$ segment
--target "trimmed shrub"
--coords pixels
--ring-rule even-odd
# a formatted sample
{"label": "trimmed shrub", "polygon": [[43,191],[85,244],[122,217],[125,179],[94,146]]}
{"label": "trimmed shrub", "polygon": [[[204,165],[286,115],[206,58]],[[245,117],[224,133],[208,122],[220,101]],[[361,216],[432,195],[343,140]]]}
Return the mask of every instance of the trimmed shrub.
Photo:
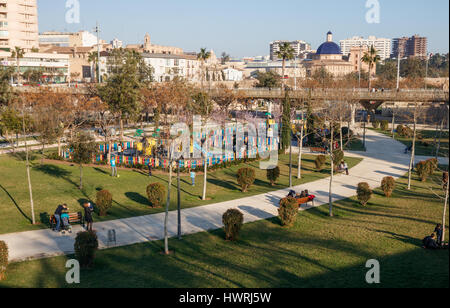
{"label": "trimmed shrub", "polygon": [[390,130],[389,129],[389,122],[387,120],[383,120],[382,122],[381,120],[381,127],[380,125],[381,130],[386,131]]}
{"label": "trimmed shrub", "polygon": [[277,165],[275,168],[271,169],[267,169],[267,178],[270,182],[271,186],[274,186],[276,181],[277,181],[280,176],[280,169]]}
{"label": "trimmed shrub", "polygon": [[359,182],[357,189],[357,197],[359,201],[363,206],[367,205],[368,201],[371,199],[373,192],[370,187],[368,183],[364,182],[360,183]]}
{"label": "trimmed shrub", "polygon": [[157,182],[158,183],[152,183],[147,186],[147,194],[150,205],[154,208],[161,207],[164,203],[166,196],[166,192],[165,188],[162,184]]}
{"label": "trimmed shrub", "polygon": [[247,192],[249,187],[254,183],[256,175],[254,169],[250,168],[242,168],[238,170],[237,175],[237,181],[240,186],[241,186],[242,192]]}
{"label": "trimmed shrub", "polygon": [[85,232],[79,232],[76,237],[74,247],[76,259],[78,260],[82,268],[88,268],[93,266],[94,261],[96,252],[98,249],[98,240],[97,235],[95,231],[87,231]]}
{"label": "trimmed shrub", "polygon": [[297,199],[296,199],[292,197],[286,197],[288,198],[283,198],[280,202],[280,206],[278,211],[280,220],[282,225],[285,226],[291,226],[294,222],[297,216],[299,208],[298,204]]}
{"label": "trimmed shrub", "polygon": [[392,193],[395,188],[395,180],[393,177],[389,176],[388,177],[384,177],[381,183],[381,187],[386,197],[391,197]]}
{"label": "trimmed shrub", "polygon": [[337,150],[333,151],[333,162],[335,169],[336,171],[338,166],[344,159],[344,152],[340,149],[335,149]]}
{"label": "trimmed shrub", "polygon": [[402,136],[403,137],[411,137],[413,134],[413,130],[407,126],[399,125],[397,127],[397,131],[398,135]]}
{"label": "trimmed shrub", "polygon": [[97,192],[96,201],[96,205],[99,211],[99,216],[107,216],[108,212],[108,211],[112,206],[112,200],[113,202],[112,194],[107,190],[102,190]]}
{"label": "trimmed shrub", "polygon": [[9,256],[8,252],[8,248],[7,244],[3,241],[0,241],[0,281],[4,280],[6,276],[6,271],[8,264],[8,260]]}
{"label": "trimmed shrub", "polygon": [[428,160],[419,162],[416,166],[416,171],[418,175],[422,182],[425,182],[429,176],[430,176],[437,170],[438,166],[438,161],[435,159],[430,159]]}
{"label": "trimmed shrub", "polygon": [[226,236],[226,240],[235,241],[238,239],[239,233],[242,227],[244,218],[243,213],[236,209],[229,209],[224,213],[222,217],[222,221],[224,225],[224,229]]}
{"label": "trimmed shrub", "polygon": [[380,126],[380,121],[378,120],[373,120],[372,125],[374,129],[378,129]]}
{"label": "trimmed shrub", "polygon": [[326,163],[327,157],[324,155],[318,155],[315,160],[315,166],[317,170],[322,170],[325,163]]}

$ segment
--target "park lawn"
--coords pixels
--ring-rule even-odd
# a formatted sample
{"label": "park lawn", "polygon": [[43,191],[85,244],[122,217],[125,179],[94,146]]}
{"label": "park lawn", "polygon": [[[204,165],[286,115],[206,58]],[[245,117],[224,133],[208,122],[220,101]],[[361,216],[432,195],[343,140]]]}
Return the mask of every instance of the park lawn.
{"label": "park lawn", "polygon": [[355,136],[352,137],[352,138],[345,148],[345,150],[354,151],[365,152],[366,150],[366,148],[364,146],[363,141],[359,138]]}
{"label": "park lawn", "polygon": [[[416,146],[416,155],[423,156],[435,156],[436,154],[435,138],[436,132],[431,130],[417,130],[423,136],[422,140],[417,139]],[[443,131],[441,139],[441,142],[439,154],[440,157],[448,157],[449,149],[449,131]],[[409,147],[412,143],[412,138],[403,137],[395,133],[395,139]],[[388,136],[392,136],[391,131],[383,131],[380,129],[375,130]],[[439,137],[439,131],[437,136]]]}
{"label": "park lawn", "polygon": [[[429,190],[430,182],[424,183],[414,180],[412,192],[406,190],[407,179],[403,177],[398,182],[392,198],[385,198],[380,190],[375,190],[373,198],[366,207],[360,205],[353,197],[334,204],[335,218],[327,217],[328,209],[326,205],[300,213],[293,227],[281,228],[278,218],[269,219],[244,225],[238,242],[224,242],[224,232],[220,230],[185,236],[182,241],[171,239],[169,244],[174,253],[170,256],[162,256],[163,242],[159,241],[99,251],[93,269],[81,271],[81,287],[102,287],[106,288],[129,287],[185,287],[198,288],[221,287],[333,287],[396,287],[407,288],[449,287],[449,250],[429,251],[421,248],[421,239],[432,232],[436,224],[442,220],[443,203]],[[65,282],[65,263],[72,255],[12,264],[8,268],[6,281],[0,283],[0,287],[69,287]],[[376,286],[365,284],[365,276],[368,270],[365,266],[368,259],[379,260],[381,268],[381,284]]]}
{"label": "park lawn", "polygon": [[[41,164],[40,154],[33,154],[32,169],[31,173],[36,221],[41,224],[34,226],[30,224],[31,213],[25,163],[19,158],[12,156],[0,156],[0,234],[48,228],[48,215],[53,213],[58,204],[67,203],[71,212],[82,211],[81,204],[87,200],[94,202],[97,191],[101,189],[108,189],[113,195],[113,206],[107,217],[101,218],[94,214],[94,221],[100,221],[146,215],[164,211],[163,208],[150,208],[145,189],[150,182],[159,182],[168,187],[168,175],[156,174],[150,179],[147,175],[135,171],[125,170],[119,170],[120,178],[111,178],[109,169],[98,167],[83,167],[83,175],[84,188],[80,191],[78,187],[79,179],[79,167],[59,164]],[[182,207],[187,208],[231,200],[264,193],[288,187],[289,182],[288,173],[288,155],[281,155],[280,160],[281,177],[276,185],[272,187],[267,180],[265,170],[259,170],[259,162],[246,163],[208,173],[207,201],[202,201],[203,176],[198,174],[196,180],[196,186],[192,188],[190,179],[187,175],[181,178],[181,191]],[[309,155],[303,155],[303,178],[299,180],[295,178],[297,169],[293,170],[295,186],[329,176],[329,170],[316,171],[314,167],[315,156]],[[245,194],[240,191],[236,179],[236,171],[242,167],[252,167],[256,169],[256,182]],[[170,210],[175,210],[177,205],[176,176],[174,176],[171,197]],[[354,158],[346,158],[350,167],[354,166],[362,160]],[[297,167],[296,156],[293,156],[293,167]]]}

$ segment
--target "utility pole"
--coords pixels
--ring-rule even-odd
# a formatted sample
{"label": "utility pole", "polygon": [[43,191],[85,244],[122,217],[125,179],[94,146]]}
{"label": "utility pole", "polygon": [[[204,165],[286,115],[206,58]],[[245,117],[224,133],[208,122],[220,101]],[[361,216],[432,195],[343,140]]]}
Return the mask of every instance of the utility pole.
{"label": "utility pole", "polygon": [[98,83],[101,83],[100,66],[100,42],[99,38],[100,28],[98,22],[96,23],[96,27],[94,31],[97,35],[97,69]]}
{"label": "utility pole", "polygon": [[400,86],[400,71],[401,59],[400,52],[398,52],[398,57],[397,74],[397,88],[396,86],[397,91],[399,90]]}
{"label": "utility pole", "polygon": [[428,74],[429,64],[429,60],[430,54],[427,53],[426,60],[426,65],[425,80],[425,89],[427,89],[427,82]]}

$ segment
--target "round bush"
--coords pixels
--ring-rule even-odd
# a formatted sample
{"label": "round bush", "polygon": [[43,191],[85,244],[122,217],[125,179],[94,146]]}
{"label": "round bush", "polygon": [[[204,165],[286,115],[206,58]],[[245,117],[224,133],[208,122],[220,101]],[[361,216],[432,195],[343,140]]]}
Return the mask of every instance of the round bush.
{"label": "round bush", "polygon": [[373,193],[368,183],[364,182],[363,183],[359,183],[357,189],[357,197],[360,203],[365,206],[371,198]]}
{"label": "round bush", "polygon": [[296,199],[292,197],[286,197],[288,198],[283,198],[280,202],[280,206],[278,211],[280,220],[282,225],[285,226],[291,226],[294,222],[297,216],[299,208],[298,204],[297,199]]}
{"label": "round bush", "polygon": [[274,186],[275,182],[277,181],[280,176],[280,169],[277,165],[275,168],[271,169],[267,169],[267,178],[270,182],[271,186]]}
{"label": "round bush", "polygon": [[251,168],[242,168],[238,170],[237,175],[237,181],[240,186],[241,186],[242,192],[247,192],[249,187],[254,183],[256,175],[255,170]]}
{"label": "round bush", "polygon": [[74,247],[76,259],[78,260],[82,268],[87,268],[92,267],[95,257],[96,252],[98,249],[98,240],[97,235],[95,231],[87,231],[85,232],[79,232],[76,237]]}
{"label": "round bush", "polygon": [[418,175],[422,182],[425,182],[429,176],[433,173],[433,163],[430,161],[420,161],[416,166],[416,171]]}
{"label": "round bush", "polygon": [[315,160],[315,166],[317,170],[322,170],[325,163],[326,163],[327,157],[324,155],[318,155]]}
{"label": "round bush", "polygon": [[375,119],[372,123],[372,125],[374,129],[378,129],[380,126],[380,121],[376,120]]}
{"label": "round bush", "polygon": [[150,205],[154,208],[162,206],[164,202],[166,197],[166,193],[165,188],[161,183],[152,183],[148,185],[147,190],[147,194]]}
{"label": "round bush", "polygon": [[344,158],[344,152],[340,149],[335,149],[337,150],[333,151],[333,163],[336,170],[338,166],[343,160]]}
{"label": "round bush", "polygon": [[384,177],[381,183],[381,187],[387,198],[391,197],[392,193],[395,188],[395,180],[393,177],[389,176],[388,177]]}
{"label": "round bush", "polygon": [[390,130],[389,129],[389,122],[387,120],[383,120],[382,122],[381,120],[381,130],[386,131]]}
{"label": "round bush", "polygon": [[402,136],[403,137],[410,137],[414,134],[413,133],[412,129],[406,126],[400,125],[397,126],[397,131],[398,135]]}
{"label": "round bush", "polygon": [[99,216],[107,216],[108,212],[108,211],[112,206],[112,200],[113,202],[112,194],[107,190],[102,190],[97,192],[96,201],[96,205],[99,211]]}
{"label": "round bush", "polygon": [[8,248],[7,244],[3,241],[0,241],[0,281],[4,280],[5,279],[6,271],[8,264],[8,260],[9,256],[8,252]]}
{"label": "round bush", "polygon": [[238,210],[236,209],[229,209],[224,213],[222,217],[222,221],[224,225],[224,229],[226,236],[226,240],[235,241],[238,239],[239,233],[243,224],[244,218],[243,214]]}

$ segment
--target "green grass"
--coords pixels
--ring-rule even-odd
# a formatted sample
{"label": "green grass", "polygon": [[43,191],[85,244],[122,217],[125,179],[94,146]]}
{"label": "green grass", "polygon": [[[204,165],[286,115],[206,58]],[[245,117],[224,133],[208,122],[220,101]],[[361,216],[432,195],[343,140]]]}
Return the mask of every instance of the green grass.
{"label": "green grass", "polygon": [[[436,146],[434,142],[436,133],[435,131],[426,130],[422,130],[417,132],[422,135],[423,139],[419,140],[419,138],[416,143],[416,155],[423,156],[436,156]],[[449,131],[444,131],[441,138],[441,142],[439,154],[440,157],[448,157],[449,149]],[[400,142],[409,147],[412,143],[412,138],[403,137],[395,133],[395,139]],[[392,135],[391,131],[383,131],[380,129],[376,129],[376,131],[384,134],[391,137]],[[439,138],[439,132],[438,135]]]}
{"label": "green grass", "polygon": [[[334,218],[327,217],[328,207],[324,206],[300,213],[294,226],[290,228],[282,228],[276,218],[243,225],[239,242],[225,242],[223,230],[200,233],[184,237],[182,241],[171,239],[168,244],[175,253],[170,256],[160,255],[163,245],[161,241],[106,250],[98,252],[94,269],[81,271],[81,287],[190,287],[194,288],[227,287],[411,287],[419,288],[434,287],[449,287],[449,251],[429,251],[421,248],[421,239],[433,231],[436,223],[441,221],[443,205],[429,190],[430,182],[424,183],[414,180],[412,192],[406,190],[407,179],[403,178],[398,181],[396,190],[391,198],[385,198],[379,190],[375,190],[375,195],[365,208],[352,198],[335,203]],[[7,271],[7,280],[0,283],[0,287],[69,287],[65,282],[65,262],[73,255],[42,260],[11,264]],[[378,259],[381,267],[381,286],[365,284],[366,263],[370,259]]]}
{"label": "green grass", "polygon": [[353,151],[365,152],[366,150],[362,141],[362,140],[356,137],[352,137],[352,138],[345,148],[346,150]]}
{"label": "green grass", "polygon": [[[113,195],[114,202],[109,214],[106,218],[93,217],[95,221],[109,220],[150,214],[162,212],[163,208],[150,208],[147,200],[146,191],[147,185],[152,182],[160,182],[167,187],[168,176],[155,174],[151,179],[147,175],[132,171],[125,171],[119,170],[120,178],[111,178],[109,169],[84,167],[83,190],[78,190],[79,176],[79,166],[73,166],[49,164],[41,164],[40,155],[34,154],[31,173],[36,220],[42,224],[34,226],[30,224],[31,214],[25,164],[22,158],[17,158],[13,156],[0,156],[0,223],[0,234],[7,233],[47,228],[48,215],[53,213],[58,204],[66,203],[73,212],[82,210],[81,205],[86,199],[95,202],[96,193],[100,189],[108,189]],[[272,187],[266,179],[266,170],[259,170],[259,162],[254,162],[208,173],[207,201],[202,201],[203,176],[198,174],[196,180],[196,186],[192,188],[190,177],[181,177],[181,189],[182,207],[187,208],[236,199],[280,189],[287,187],[289,182],[288,173],[288,156],[283,154],[280,158],[281,176],[276,186]],[[314,169],[314,156],[305,155],[303,159],[303,177],[300,181],[294,177],[294,185],[299,185],[329,176],[329,169],[318,172]],[[245,166],[256,168],[256,182],[245,195],[240,191],[235,176],[238,169]],[[171,198],[170,210],[176,210],[176,177],[174,177]],[[347,158],[350,168],[358,163],[361,159]],[[294,155],[294,169],[297,166]]]}

